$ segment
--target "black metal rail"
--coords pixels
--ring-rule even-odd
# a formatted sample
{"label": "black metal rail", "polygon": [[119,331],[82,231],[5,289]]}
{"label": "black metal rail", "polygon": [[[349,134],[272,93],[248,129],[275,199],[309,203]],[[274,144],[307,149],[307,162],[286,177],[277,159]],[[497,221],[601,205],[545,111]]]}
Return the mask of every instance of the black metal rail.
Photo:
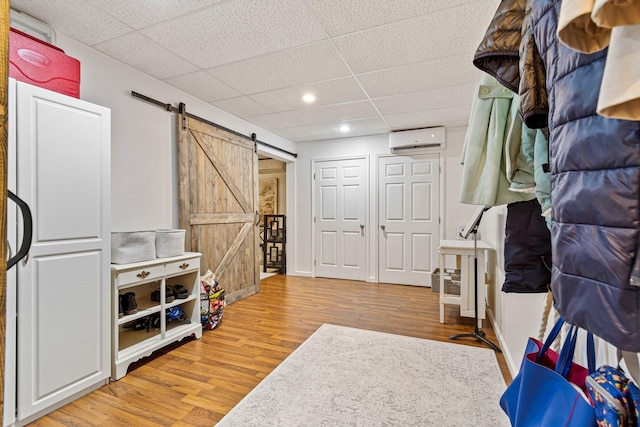
{"label": "black metal rail", "polygon": [[140,99],[160,107],[167,111],[179,114],[182,114],[188,117],[198,120],[225,131],[246,139],[253,141],[258,144],[287,154],[297,159],[297,154],[288,151],[281,148],[256,139],[256,134],[254,133],[248,136],[228,128],[187,112],[184,103],[180,103],[179,107],[175,107],[168,103],[164,103],[134,91],[130,91],[132,96]]}

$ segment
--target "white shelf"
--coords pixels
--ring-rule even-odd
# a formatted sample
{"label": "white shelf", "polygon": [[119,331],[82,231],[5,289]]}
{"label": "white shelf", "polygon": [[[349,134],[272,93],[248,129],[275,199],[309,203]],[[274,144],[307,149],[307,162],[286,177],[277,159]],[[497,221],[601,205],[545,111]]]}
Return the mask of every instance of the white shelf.
{"label": "white shelf", "polygon": [[[124,377],[130,364],[150,355],[156,350],[174,342],[193,335],[199,339],[202,335],[199,307],[200,283],[200,253],[191,252],[180,256],[127,264],[112,265],[112,324],[113,328],[112,347],[112,362],[111,377],[116,380]],[[129,292],[135,292],[138,312],[119,318],[119,295]],[[160,324],[158,328],[134,330],[123,326],[154,314],[160,314]],[[182,299],[175,299],[169,303],[165,302],[166,287],[178,284],[185,286],[189,292],[189,297]],[[169,322],[163,314],[169,309],[180,305],[184,313],[182,319]],[[150,295],[157,289],[161,290],[160,301],[152,301]]]}

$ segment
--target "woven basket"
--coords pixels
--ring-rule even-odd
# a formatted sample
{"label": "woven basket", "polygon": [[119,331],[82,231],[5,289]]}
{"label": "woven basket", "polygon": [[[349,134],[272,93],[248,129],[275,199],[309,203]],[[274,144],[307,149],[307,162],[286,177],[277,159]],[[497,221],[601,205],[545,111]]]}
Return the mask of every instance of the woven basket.
{"label": "woven basket", "polygon": [[156,258],[156,252],[155,243],[156,237],[154,231],[136,231],[132,232],[111,232],[111,263],[116,264],[126,264],[136,262],[151,260]]}
{"label": "woven basket", "polygon": [[155,251],[158,258],[170,257],[183,255],[185,252],[185,230],[181,229],[161,229],[156,230],[155,239]]}

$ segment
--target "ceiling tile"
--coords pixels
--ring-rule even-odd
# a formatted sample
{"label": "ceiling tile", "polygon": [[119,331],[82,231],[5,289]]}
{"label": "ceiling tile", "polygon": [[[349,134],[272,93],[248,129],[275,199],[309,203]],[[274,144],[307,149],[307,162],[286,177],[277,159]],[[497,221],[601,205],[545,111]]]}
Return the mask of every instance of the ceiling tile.
{"label": "ceiling tile", "polygon": [[435,58],[465,53],[472,55],[479,44],[495,11],[491,6],[496,0],[481,0],[465,5],[384,26],[338,38],[335,41],[336,46],[354,72],[359,73],[413,63]]}
{"label": "ceiling tile", "polygon": [[217,78],[245,94],[261,92],[346,76],[350,75],[349,70],[332,44],[326,40],[318,43],[297,47],[211,68],[207,71]]}
{"label": "ceiling tile", "polygon": [[381,134],[390,132],[390,128],[382,119],[376,118],[371,119],[353,120],[346,122],[351,128],[348,134],[339,130],[339,124],[328,123],[279,129],[273,132],[294,142],[300,142],[330,139],[335,139],[368,135]]}
{"label": "ceiling tile", "polygon": [[132,28],[119,21],[114,17],[91,5],[81,0],[65,0],[64,7],[42,7],[41,2],[30,0],[11,0],[10,4],[13,9],[27,14],[47,24],[55,29],[87,45],[92,45],[131,32]]}
{"label": "ceiling tile", "polygon": [[327,35],[302,0],[279,1],[275,0],[256,1],[252,0],[238,0],[228,2],[164,23],[142,30],[151,38],[175,53],[185,57],[192,58],[197,65],[203,68],[208,68],[235,61],[325,39]]}
{"label": "ceiling tile", "polygon": [[376,98],[372,100],[382,115],[390,115],[437,109],[470,104],[477,84],[471,83],[463,85],[419,91],[400,95],[381,98]]}
{"label": "ceiling tile", "polygon": [[262,127],[266,129],[274,129],[292,127],[296,125],[278,113],[274,113],[270,114],[267,114],[249,117],[246,119],[250,122],[258,126]]}
{"label": "ceiling tile", "polygon": [[384,117],[393,130],[414,129],[412,128],[448,125],[449,126],[463,126],[468,124],[471,109],[471,105],[464,105],[462,106],[452,107],[413,113],[385,116]]}
{"label": "ceiling tile", "polygon": [[211,104],[225,111],[242,118],[270,113],[269,111],[257,102],[246,96],[242,96],[240,97],[232,98],[219,101],[211,102]]}
{"label": "ceiling tile", "polygon": [[332,122],[341,122],[357,119],[379,117],[379,115],[369,100],[356,102],[317,107],[311,107],[279,113],[285,120],[298,125],[302,125]]}
{"label": "ceiling tile", "polygon": [[309,108],[310,105],[302,101],[302,96],[307,93],[313,93],[317,98],[312,106],[318,106],[365,100],[366,96],[357,82],[354,77],[347,77],[283,89],[251,95],[251,97],[262,105],[274,112],[278,112],[287,111],[299,108]]}
{"label": "ceiling tile", "polygon": [[401,94],[412,92],[479,82],[482,72],[474,67],[470,55],[459,55],[384,70],[364,74],[357,76],[366,91],[371,98],[376,98]]}
{"label": "ceiling tile", "polygon": [[176,0],[168,1],[146,0],[85,0],[94,6],[103,10],[133,28],[138,29],[203,8],[219,2],[221,0]]}
{"label": "ceiling tile", "polygon": [[323,26],[332,37],[386,24],[426,14],[437,10],[468,3],[470,0],[441,0],[437,1],[413,0],[326,0],[309,2],[309,6],[316,15]]}
{"label": "ceiling tile", "polygon": [[163,79],[179,75],[197,70],[197,67],[180,57],[156,44],[141,33],[131,33],[96,45],[95,48],[106,54],[146,73],[159,79]]}
{"label": "ceiling tile", "polygon": [[217,101],[242,95],[204,71],[198,71],[196,72],[167,79],[165,79],[165,82],[207,102]]}

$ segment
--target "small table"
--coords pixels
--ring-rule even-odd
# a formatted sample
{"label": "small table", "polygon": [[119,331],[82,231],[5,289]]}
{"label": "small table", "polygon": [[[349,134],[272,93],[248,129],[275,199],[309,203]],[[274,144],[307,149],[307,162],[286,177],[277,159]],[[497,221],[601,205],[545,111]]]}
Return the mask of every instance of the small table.
{"label": "small table", "polygon": [[[460,315],[467,317],[474,317],[475,296],[473,279],[474,269],[474,240],[441,240],[439,249],[440,257],[440,293],[439,297],[440,307],[440,324],[444,323],[444,304],[455,304],[460,306]],[[478,327],[481,327],[482,321],[485,317],[485,302],[486,296],[485,273],[485,260],[488,251],[493,251],[493,248],[485,242],[478,240],[477,245],[478,268],[477,272],[479,297],[478,304]],[[445,256],[456,255],[456,265],[460,270],[460,295],[448,294],[444,293],[445,287],[444,279],[445,263]]]}

